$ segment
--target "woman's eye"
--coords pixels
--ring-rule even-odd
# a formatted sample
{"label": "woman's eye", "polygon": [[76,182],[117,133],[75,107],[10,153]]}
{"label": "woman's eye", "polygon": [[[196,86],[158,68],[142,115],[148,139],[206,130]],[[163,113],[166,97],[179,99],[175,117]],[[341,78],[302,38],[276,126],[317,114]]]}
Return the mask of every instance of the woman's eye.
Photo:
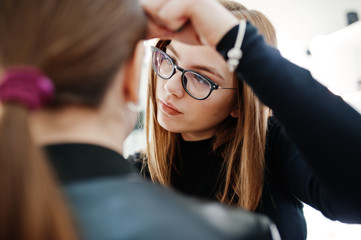
{"label": "woman's eye", "polygon": [[196,80],[199,82],[204,82],[205,81],[202,77],[198,76],[196,76]]}
{"label": "woman's eye", "polygon": [[173,61],[169,58],[167,58],[167,62],[169,65],[173,65]]}
{"label": "woman's eye", "polygon": [[208,85],[208,81],[203,77],[201,76],[195,75],[195,79],[200,83],[203,84]]}

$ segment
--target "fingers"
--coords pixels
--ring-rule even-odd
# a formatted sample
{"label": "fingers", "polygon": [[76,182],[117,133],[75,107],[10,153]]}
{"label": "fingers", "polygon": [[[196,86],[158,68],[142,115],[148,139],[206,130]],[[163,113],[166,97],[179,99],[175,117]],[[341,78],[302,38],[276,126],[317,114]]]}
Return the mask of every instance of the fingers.
{"label": "fingers", "polygon": [[186,8],[185,4],[180,1],[174,0],[140,0],[141,3],[149,18],[155,23],[171,31],[175,32],[184,25],[187,20],[187,16],[184,16],[183,12]]}
{"label": "fingers", "polygon": [[183,26],[190,18],[191,1],[187,0],[172,0],[168,1],[159,9],[158,16],[162,21],[167,23],[167,26],[170,30],[177,31],[183,27]]}
{"label": "fingers", "polygon": [[159,18],[158,14],[159,10],[163,7],[165,3],[169,1],[170,0],[140,0],[140,2],[146,14],[148,22],[147,25],[148,25],[147,34],[147,39],[156,38],[169,38],[173,35],[173,31],[169,30],[167,26],[164,21]]}
{"label": "fingers", "polygon": [[[197,42],[206,45],[215,46],[225,33],[233,27],[238,24],[238,20],[216,0],[140,0],[143,7],[148,15],[149,22],[149,36],[157,37],[161,38],[166,36],[169,37],[174,37],[177,39],[187,43],[192,42],[193,44]],[[182,32],[178,30],[182,28]],[[189,22],[189,24],[184,25]]]}
{"label": "fingers", "polygon": [[157,38],[168,39],[172,39],[174,34],[174,32],[156,22],[152,19],[149,16],[148,18],[148,24],[147,35],[147,39]]}
{"label": "fingers", "polygon": [[164,6],[165,3],[169,1],[170,0],[139,0],[141,5],[142,5],[143,9],[148,13],[153,14],[151,15],[156,15],[156,14],[162,6]]}
{"label": "fingers", "polygon": [[153,20],[153,22],[155,22],[159,24],[159,25],[166,26],[164,22],[159,18],[159,12],[168,1],[171,1],[169,0],[140,0],[140,2],[147,15],[147,17]]}
{"label": "fingers", "polygon": [[173,33],[172,39],[183,42],[184,43],[192,45],[198,45],[203,44],[200,39],[198,34],[194,31],[194,29],[188,21],[187,23],[183,25],[181,29],[179,30],[174,34]]}
{"label": "fingers", "polygon": [[185,1],[171,0],[140,0],[141,3],[147,15],[148,19],[148,31],[147,38],[162,38],[173,39],[181,41],[190,44],[200,44],[199,37],[197,33],[193,28],[189,21],[188,12],[190,1],[184,0]]}

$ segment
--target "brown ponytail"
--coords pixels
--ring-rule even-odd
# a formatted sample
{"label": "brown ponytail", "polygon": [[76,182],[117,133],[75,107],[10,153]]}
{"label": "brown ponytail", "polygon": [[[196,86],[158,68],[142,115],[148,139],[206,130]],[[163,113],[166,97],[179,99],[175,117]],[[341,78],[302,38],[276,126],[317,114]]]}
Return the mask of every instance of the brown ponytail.
{"label": "brown ponytail", "polygon": [[2,107],[2,111],[0,123],[0,187],[2,194],[0,201],[0,239],[76,239],[76,234],[73,222],[60,191],[53,177],[52,173],[39,148],[35,146],[31,137],[28,120],[28,111],[24,106],[13,103],[5,103]]}

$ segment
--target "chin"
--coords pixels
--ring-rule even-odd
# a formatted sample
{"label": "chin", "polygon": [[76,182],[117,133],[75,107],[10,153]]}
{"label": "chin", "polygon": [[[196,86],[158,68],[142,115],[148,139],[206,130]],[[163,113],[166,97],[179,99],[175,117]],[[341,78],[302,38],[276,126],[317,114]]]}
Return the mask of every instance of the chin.
{"label": "chin", "polygon": [[162,121],[162,119],[160,119],[159,121],[158,119],[158,124],[165,130],[172,133],[180,133],[184,132],[180,129],[179,128],[179,124],[178,126],[174,126],[174,124],[168,122]]}

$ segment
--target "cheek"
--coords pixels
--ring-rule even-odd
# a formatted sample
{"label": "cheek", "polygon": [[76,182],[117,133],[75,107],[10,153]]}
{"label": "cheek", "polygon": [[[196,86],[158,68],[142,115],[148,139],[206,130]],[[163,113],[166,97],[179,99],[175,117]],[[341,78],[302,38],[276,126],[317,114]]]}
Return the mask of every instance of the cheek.
{"label": "cheek", "polygon": [[225,101],[223,101],[213,104],[213,108],[212,113],[213,118],[217,119],[217,122],[220,122],[227,118],[231,113],[235,107],[236,103],[234,98],[232,98]]}
{"label": "cheek", "polygon": [[160,81],[157,77],[155,87],[156,92],[156,96],[158,96],[158,93],[163,89],[165,82],[166,81]]}
{"label": "cheek", "polygon": [[202,125],[210,127],[219,124],[229,116],[233,108],[232,108],[230,103],[229,102],[226,106],[223,101],[218,103],[214,102],[215,103],[199,104],[201,105],[194,104],[189,107],[189,113],[191,113],[192,118],[197,119],[200,124]]}

